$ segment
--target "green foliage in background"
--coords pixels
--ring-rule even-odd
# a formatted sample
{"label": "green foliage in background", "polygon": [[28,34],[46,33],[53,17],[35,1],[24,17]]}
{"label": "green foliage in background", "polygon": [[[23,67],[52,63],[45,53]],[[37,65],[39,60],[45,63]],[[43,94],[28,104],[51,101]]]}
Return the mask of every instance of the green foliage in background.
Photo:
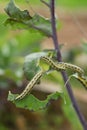
{"label": "green foliage in background", "polygon": [[[60,6],[72,8],[82,8],[80,7],[85,8],[87,7],[87,0],[58,0],[60,1],[56,0],[56,6],[57,4],[60,8]],[[30,4],[28,3],[35,5],[42,5],[40,1],[41,0],[15,0],[16,3],[23,4]],[[3,0],[4,3],[8,3],[10,1],[8,0]],[[1,4],[3,2],[1,1],[0,1]],[[48,1],[49,3],[49,0],[45,0]]]}

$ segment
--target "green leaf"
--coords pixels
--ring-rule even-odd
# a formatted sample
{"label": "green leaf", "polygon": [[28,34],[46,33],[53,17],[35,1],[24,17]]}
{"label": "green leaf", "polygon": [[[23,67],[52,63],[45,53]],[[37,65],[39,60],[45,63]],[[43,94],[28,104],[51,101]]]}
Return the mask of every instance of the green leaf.
{"label": "green leaf", "polygon": [[5,11],[9,16],[10,18],[15,20],[20,21],[28,20],[32,18],[29,14],[30,13],[26,10],[22,11],[15,5],[14,0],[10,0],[10,1],[7,6],[6,5]]}
{"label": "green leaf", "polygon": [[26,20],[26,23],[32,27],[32,28],[37,30],[41,32],[41,33],[46,35],[47,36],[51,36],[52,35],[51,22],[48,18],[44,18],[44,17],[38,14],[35,14],[32,18],[32,19],[27,22]]}
{"label": "green leaf", "polygon": [[[5,21],[4,25],[7,26],[8,25],[12,26],[12,29],[29,29],[28,26],[22,22],[20,21],[18,21],[14,19],[9,18]],[[30,31],[31,30],[29,30],[29,31]]]}
{"label": "green leaf", "polygon": [[57,92],[49,95],[48,94],[47,99],[42,101],[38,99],[31,94],[30,95],[26,95],[26,97],[21,100],[14,100],[14,99],[16,95],[11,93],[11,91],[8,96],[8,100],[10,101],[14,101],[13,102],[16,106],[17,107],[26,109],[30,110],[35,111],[46,108],[47,106],[48,104],[49,106],[50,101],[53,100],[57,100],[60,95],[61,97],[62,93]]}
{"label": "green leaf", "polygon": [[39,61],[40,57],[43,56],[45,56],[49,53],[45,52],[40,52],[36,53],[33,53],[25,57],[24,68],[23,66],[24,70],[24,73],[27,79],[30,80],[36,75],[34,74],[38,74],[36,73],[40,70]]}
{"label": "green leaf", "polygon": [[19,94],[12,94],[10,90],[9,92],[7,101],[8,100],[9,101],[14,101],[16,96]]}
{"label": "green leaf", "polygon": [[16,27],[14,28],[26,29],[30,31],[34,31],[37,30],[41,33],[45,35],[50,37],[51,36],[52,36],[51,21],[48,19],[43,17],[38,14],[35,14],[35,15],[31,17],[28,11],[28,10],[21,11],[14,3],[14,0],[10,0],[10,1],[6,8],[5,7],[5,12],[8,14],[9,18],[5,21],[5,25],[10,24],[10,25]]}

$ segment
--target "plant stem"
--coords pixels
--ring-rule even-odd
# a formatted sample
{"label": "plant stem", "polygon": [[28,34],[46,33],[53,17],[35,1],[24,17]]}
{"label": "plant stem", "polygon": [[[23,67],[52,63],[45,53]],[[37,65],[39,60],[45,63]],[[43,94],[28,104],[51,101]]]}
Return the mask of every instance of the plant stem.
{"label": "plant stem", "polygon": [[[87,130],[87,124],[82,114],[83,113],[81,113],[76,101],[72,91],[71,86],[69,82],[67,82],[68,78],[67,74],[65,74],[67,73],[63,71],[61,72],[64,82],[66,83],[67,81],[66,88],[67,90],[70,98],[73,106],[81,123],[84,129],[85,130]],[[61,52],[60,51],[59,46],[57,33],[56,29],[55,14],[55,0],[50,0],[50,6],[51,16],[52,30],[52,34],[53,32],[52,37],[54,44],[55,49],[57,52],[57,58],[60,63],[62,60]]]}

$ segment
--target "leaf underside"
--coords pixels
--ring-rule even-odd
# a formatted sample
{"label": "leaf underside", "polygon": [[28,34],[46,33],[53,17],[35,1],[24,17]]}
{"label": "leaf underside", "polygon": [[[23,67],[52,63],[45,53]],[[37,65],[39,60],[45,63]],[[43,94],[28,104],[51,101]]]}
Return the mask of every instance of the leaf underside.
{"label": "leaf underside", "polygon": [[41,34],[45,34],[44,35],[49,37],[52,36],[51,21],[49,19],[45,18],[44,17],[39,15],[40,14],[36,14],[33,16],[30,15],[28,10],[23,10],[23,11],[16,6],[14,2],[14,0],[10,0],[10,1],[6,7],[5,6],[5,11],[9,17],[5,22],[5,25],[8,25],[9,24],[13,27],[17,29],[25,29],[30,31],[34,31],[36,30],[40,32]]}

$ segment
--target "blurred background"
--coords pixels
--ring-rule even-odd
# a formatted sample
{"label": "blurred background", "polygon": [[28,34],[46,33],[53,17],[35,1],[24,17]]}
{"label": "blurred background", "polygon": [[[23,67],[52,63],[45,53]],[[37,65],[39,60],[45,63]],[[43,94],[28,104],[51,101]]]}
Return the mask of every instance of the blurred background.
{"label": "blurred background", "polygon": [[[54,49],[52,39],[44,37],[38,32],[30,32],[26,30],[21,30],[15,29],[15,30],[8,26],[5,26],[4,23],[8,17],[4,10],[9,0],[0,0],[0,130],[49,130],[47,129],[54,130],[82,130],[82,127],[70,102],[65,104],[61,98],[56,101],[52,101],[52,103],[46,109],[35,112],[31,112],[31,111],[18,108],[14,107],[16,106],[7,100],[8,91],[10,90],[14,93],[19,93],[23,90],[27,83],[26,79],[23,72],[23,67],[24,57],[28,54],[40,51],[44,49]],[[85,71],[86,76],[87,74],[87,0],[56,0],[56,17],[59,19],[58,38],[59,42],[62,46],[61,51],[64,61],[72,63],[82,67]],[[48,94],[58,90],[59,89],[64,86],[61,75],[54,73],[44,78],[40,86],[36,88],[31,92],[41,100],[45,99]],[[27,9],[29,10],[30,14],[38,13],[46,17],[50,17],[50,13],[48,8],[38,0],[15,0],[16,3],[22,10]],[[81,111],[87,121],[87,91],[83,87],[76,79],[72,78],[70,81],[74,94],[79,106]],[[68,95],[66,100],[69,100]]]}

